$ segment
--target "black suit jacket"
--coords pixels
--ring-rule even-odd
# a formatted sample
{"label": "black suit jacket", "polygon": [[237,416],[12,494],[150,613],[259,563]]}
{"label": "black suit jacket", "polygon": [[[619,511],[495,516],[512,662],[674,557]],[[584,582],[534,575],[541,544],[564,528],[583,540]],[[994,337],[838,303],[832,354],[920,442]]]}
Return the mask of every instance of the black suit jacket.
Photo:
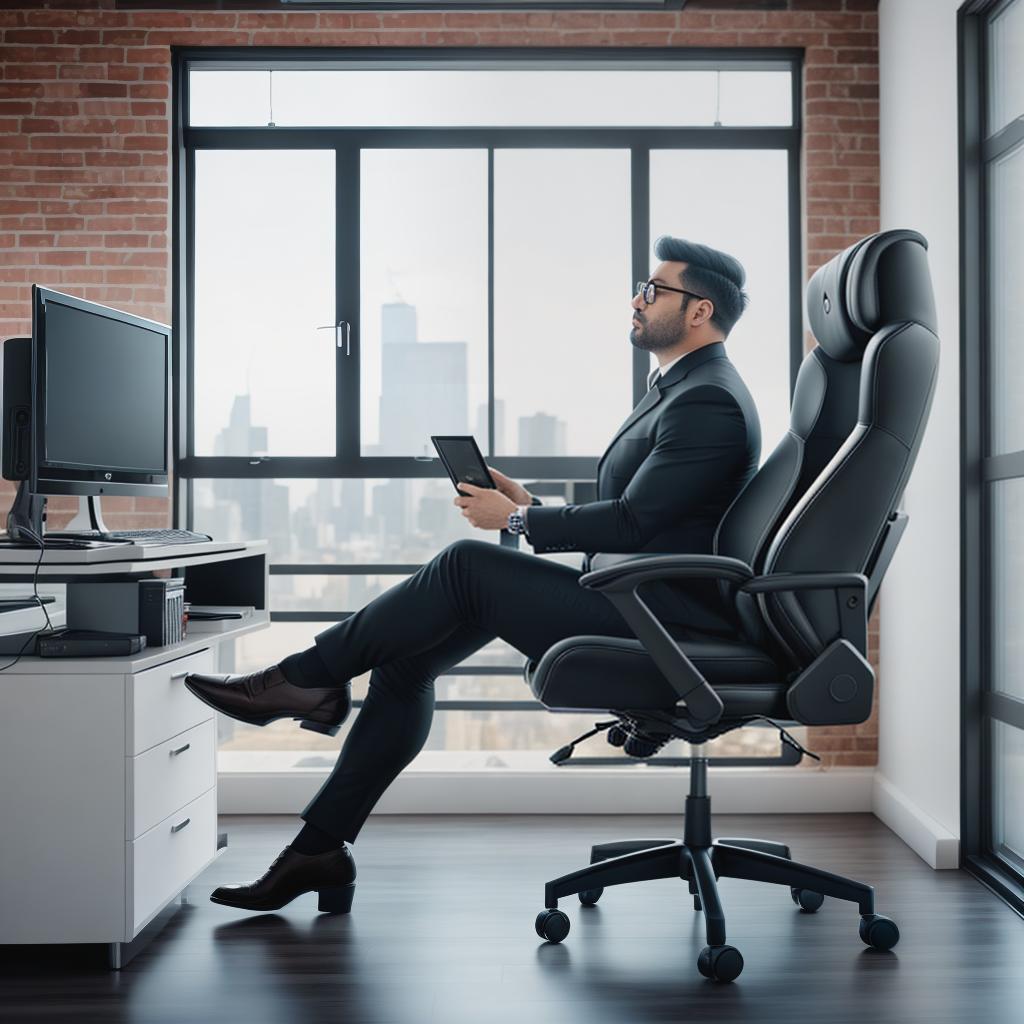
{"label": "black suit jacket", "polygon": [[[616,433],[598,464],[597,500],[579,505],[531,507],[528,513],[529,541],[536,552],[585,551],[584,569],[589,567],[596,553],[711,553],[715,529],[731,502],[758,468],[761,444],[759,418],[750,393],[720,343],[712,343],[686,355],[657,380]],[[644,594],[665,621],[684,624],[703,631],[728,631],[714,584],[652,584]]]}

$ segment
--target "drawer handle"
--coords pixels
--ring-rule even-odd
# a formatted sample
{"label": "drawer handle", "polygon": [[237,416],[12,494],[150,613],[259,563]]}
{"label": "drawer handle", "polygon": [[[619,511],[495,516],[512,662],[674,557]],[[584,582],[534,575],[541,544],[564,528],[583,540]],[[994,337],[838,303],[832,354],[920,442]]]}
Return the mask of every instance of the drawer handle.
{"label": "drawer handle", "polygon": [[190,749],[190,743],[186,743],[180,747],[173,749],[169,752],[171,757],[179,755]]}
{"label": "drawer handle", "polygon": [[190,822],[190,818],[186,817],[183,821],[176,825],[171,826],[171,832],[176,833],[180,831],[186,827]]}
{"label": "drawer handle", "polygon": [[189,670],[183,670],[176,673],[171,674],[170,679],[172,681],[183,678],[189,674]]}

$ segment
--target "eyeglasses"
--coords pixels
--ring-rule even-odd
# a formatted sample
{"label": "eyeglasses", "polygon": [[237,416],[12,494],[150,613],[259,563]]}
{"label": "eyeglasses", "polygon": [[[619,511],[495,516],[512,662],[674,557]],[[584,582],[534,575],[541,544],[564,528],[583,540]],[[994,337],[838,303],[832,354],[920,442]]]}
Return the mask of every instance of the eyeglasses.
{"label": "eyeglasses", "polygon": [[636,285],[634,296],[642,296],[645,304],[650,305],[656,301],[657,297],[657,290],[661,290],[689,295],[700,300],[706,299],[706,297],[685,289],[676,288],[652,281],[638,281]]}

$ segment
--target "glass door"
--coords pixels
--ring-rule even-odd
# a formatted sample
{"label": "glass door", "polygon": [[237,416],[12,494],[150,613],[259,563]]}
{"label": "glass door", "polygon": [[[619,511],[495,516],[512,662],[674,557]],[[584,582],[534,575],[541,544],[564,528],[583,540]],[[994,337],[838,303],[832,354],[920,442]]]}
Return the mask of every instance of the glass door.
{"label": "glass door", "polygon": [[1024,415],[1019,397],[1024,387],[1024,320],[1019,293],[1024,274],[1024,62],[1024,0],[1001,0],[974,6],[961,13],[962,87],[963,214],[964,258],[962,266],[964,409],[963,601],[964,681],[963,728],[963,842],[966,865],[1024,913]]}

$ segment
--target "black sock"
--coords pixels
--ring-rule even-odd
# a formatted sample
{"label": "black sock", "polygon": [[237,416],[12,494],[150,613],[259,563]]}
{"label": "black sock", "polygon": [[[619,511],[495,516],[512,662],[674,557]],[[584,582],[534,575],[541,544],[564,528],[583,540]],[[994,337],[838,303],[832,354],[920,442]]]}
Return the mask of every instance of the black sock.
{"label": "black sock", "polygon": [[319,688],[326,688],[338,686],[329,673],[316,647],[314,646],[306,650],[288,656],[278,664],[288,682],[300,687]]}
{"label": "black sock", "polygon": [[299,853],[306,855],[320,854],[343,847],[344,841],[340,840],[309,823],[305,823],[290,845],[292,849]]}

